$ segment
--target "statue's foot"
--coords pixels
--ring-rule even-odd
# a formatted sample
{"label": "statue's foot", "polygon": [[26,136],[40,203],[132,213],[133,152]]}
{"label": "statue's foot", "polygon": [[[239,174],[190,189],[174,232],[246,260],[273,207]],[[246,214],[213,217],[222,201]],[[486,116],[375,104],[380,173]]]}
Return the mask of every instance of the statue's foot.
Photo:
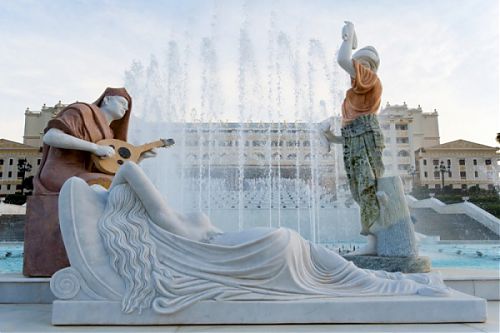
{"label": "statue's foot", "polygon": [[367,243],[366,245],[361,247],[350,253],[347,255],[377,255],[376,237],[372,235],[368,235],[367,238]]}

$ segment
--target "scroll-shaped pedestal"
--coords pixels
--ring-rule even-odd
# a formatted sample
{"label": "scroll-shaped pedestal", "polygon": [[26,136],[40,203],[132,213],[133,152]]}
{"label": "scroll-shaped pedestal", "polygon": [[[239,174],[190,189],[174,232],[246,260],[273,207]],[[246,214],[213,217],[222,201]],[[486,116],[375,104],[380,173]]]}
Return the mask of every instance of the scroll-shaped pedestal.
{"label": "scroll-shaped pedestal", "polygon": [[378,194],[380,206],[380,217],[378,222],[372,229],[377,238],[377,252],[379,256],[400,257],[414,257],[418,255],[418,252],[414,229],[409,210],[404,193],[403,185],[400,177],[396,176],[378,178]]}

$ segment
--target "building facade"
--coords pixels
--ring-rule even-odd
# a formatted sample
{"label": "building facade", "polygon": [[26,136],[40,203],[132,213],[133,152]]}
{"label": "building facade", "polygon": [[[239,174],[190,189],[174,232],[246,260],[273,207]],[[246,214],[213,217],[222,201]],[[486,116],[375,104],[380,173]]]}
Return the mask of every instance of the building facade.
{"label": "building facade", "polygon": [[44,131],[46,127],[48,122],[53,118],[66,106],[59,101],[57,104],[52,107],[48,107],[44,104],[40,111],[32,111],[26,108],[25,115],[25,123],[24,128],[23,143],[30,146],[35,147],[42,147],[43,143],[42,142]]}
{"label": "building facade", "polygon": [[399,175],[403,180],[406,191],[411,191],[416,174],[415,153],[418,149],[438,145],[440,142],[438,120],[438,114],[436,110],[432,112],[424,112],[420,106],[416,108],[408,108],[407,104],[399,105],[390,105],[388,102],[379,115],[379,119],[382,130],[384,134],[386,147],[383,153],[383,159],[386,169],[386,175]]}
{"label": "building facade", "polygon": [[0,197],[3,197],[9,194],[13,194],[20,191],[20,187],[22,183],[23,174],[19,171],[18,166],[21,160],[26,160],[31,166],[31,171],[25,172],[24,177],[27,178],[35,175],[41,162],[41,152],[39,148],[4,139],[0,139]]}
{"label": "building facade", "polygon": [[[269,173],[282,178],[298,178],[309,180],[315,178],[330,188],[346,183],[342,157],[342,145],[332,145],[332,151],[328,152],[319,145],[316,124],[301,123],[186,123],[171,125],[170,133],[182,147],[184,156],[180,157],[190,173],[209,172],[216,176],[235,178],[239,177],[242,163],[244,164],[244,178],[256,178]],[[399,175],[403,180],[406,191],[410,191],[415,184],[434,188],[441,183],[434,178],[434,170],[430,170],[428,165],[423,165],[419,161],[430,160],[434,161],[435,157],[423,157],[426,152],[434,152],[440,141],[437,111],[424,112],[420,106],[409,108],[406,103],[395,105],[387,104],[381,110],[379,114],[380,125],[384,134],[386,147],[383,153],[386,175]],[[472,186],[478,184],[483,188],[494,186],[498,180],[498,174],[492,175],[496,165],[495,148],[470,143],[465,146],[461,144],[453,148],[454,156],[463,156],[467,163],[484,163],[484,169],[455,170],[456,176],[465,171],[467,183],[461,177],[453,180],[454,187]],[[35,147],[42,147],[43,133],[48,121],[57,115],[66,105],[60,102],[52,107],[43,106],[40,111],[25,110],[24,144]],[[458,164],[462,158],[456,160],[447,157],[445,163]],[[136,128],[151,128],[154,124],[139,124]],[[489,159],[493,162],[489,167],[485,164]]]}
{"label": "building facade", "polygon": [[492,189],[499,185],[499,179],[498,175],[499,169],[498,164],[499,156],[497,147],[492,147],[463,140],[454,141],[430,147],[420,148],[416,153],[418,185],[433,189],[440,189],[444,186],[450,186],[454,189],[466,189],[473,186],[477,186],[483,189]]}

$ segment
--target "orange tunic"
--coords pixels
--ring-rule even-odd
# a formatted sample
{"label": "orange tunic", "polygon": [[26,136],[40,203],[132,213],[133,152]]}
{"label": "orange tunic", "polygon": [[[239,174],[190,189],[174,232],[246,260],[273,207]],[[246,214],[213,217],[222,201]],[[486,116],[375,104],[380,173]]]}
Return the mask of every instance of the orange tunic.
{"label": "orange tunic", "polygon": [[347,92],[342,107],[342,125],[343,127],[362,115],[373,114],[378,112],[381,103],[382,85],[376,73],[363,66],[357,61],[353,60],[353,64],[356,72],[356,77],[351,79],[351,87]]}

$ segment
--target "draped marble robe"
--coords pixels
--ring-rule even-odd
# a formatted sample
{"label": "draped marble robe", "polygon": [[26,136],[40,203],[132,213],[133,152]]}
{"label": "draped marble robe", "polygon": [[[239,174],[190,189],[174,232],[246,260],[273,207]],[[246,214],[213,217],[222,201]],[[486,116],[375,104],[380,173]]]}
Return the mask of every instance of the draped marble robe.
{"label": "draped marble robe", "polygon": [[[110,265],[124,282],[125,290],[122,301],[122,311],[129,313],[151,308],[156,312],[165,314],[174,313],[202,300],[235,300],[248,301],[267,300],[271,301],[354,296],[397,295],[415,294],[428,295],[448,295],[448,289],[437,275],[429,274],[406,274],[364,270],[347,261],[333,251],[304,239],[295,231],[284,228],[258,228],[235,232],[221,233],[214,227],[206,226],[206,237],[181,236],[168,231],[150,218],[149,213],[128,184],[114,186],[106,195],[107,205],[98,222],[99,230],[104,246],[110,257]],[[189,227],[198,225],[181,216],[181,221]]]}

